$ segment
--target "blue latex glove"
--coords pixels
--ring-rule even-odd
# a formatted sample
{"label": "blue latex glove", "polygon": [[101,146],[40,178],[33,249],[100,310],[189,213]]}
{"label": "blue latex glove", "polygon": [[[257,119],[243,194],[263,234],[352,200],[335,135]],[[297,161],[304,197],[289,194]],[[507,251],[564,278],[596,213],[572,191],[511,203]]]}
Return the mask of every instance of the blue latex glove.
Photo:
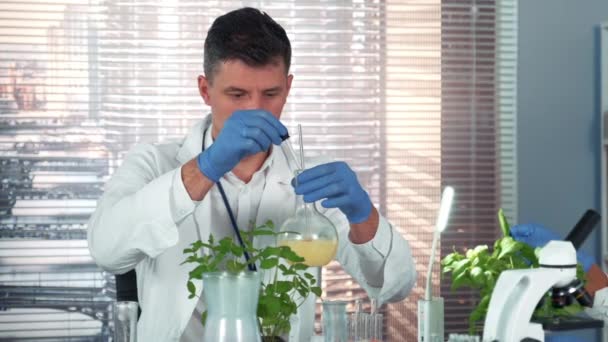
{"label": "blue latex glove", "polygon": [[245,157],[259,152],[268,150],[272,144],[279,145],[283,142],[281,136],[287,135],[287,130],[283,124],[269,112],[262,110],[240,110],[234,112],[225,122],[223,127],[218,136],[210,147],[200,154],[197,158],[198,167],[203,174],[215,182],[218,182],[224,174],[230,171]]}
{"label": "blue latex glove", "polygon": [[[523,242],[535,248],[544,246],[548,242],[551,240],[563,240],[556,233],[541,225],[537,224],[522,224],[511,227],[511,236],[517,241]],[[594,258],[582,251],[577,251],[577,256],[578,262],[582,264],[586,273],[595,262]]]}
{"label": "blue latex glove", "polygon": [[344,162],[334,162],[316,166],[312,168],[305,170],[297,176],[298,185],[295,187],[295,181],[291,181],[294,186],[296,194],[302,195],[305,202],[312,202],[326,198],[321,204],[324,208],[338,208],[344,213],[350,223],[360,223],[368,219],[372,209],[372,204],[367,193],[359,183],[356,175],[348,165]]}

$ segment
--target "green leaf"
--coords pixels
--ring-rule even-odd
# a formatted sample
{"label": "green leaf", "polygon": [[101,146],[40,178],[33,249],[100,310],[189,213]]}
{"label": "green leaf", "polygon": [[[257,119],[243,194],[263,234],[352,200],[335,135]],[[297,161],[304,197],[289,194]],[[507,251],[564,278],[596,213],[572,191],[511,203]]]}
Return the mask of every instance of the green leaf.
{"label": "green leaf", "polygon": [[232,245],[231,248],[231,252],[234,256],[239,257],[243,256],[244,252],[244,251],[243,247],[236,245]]}
{"label": "green leaf", "polygon": [[263,269],[270,269],[278,265],[279,261],[279,259],[277,258],[270,258],[261,261],[260,266]]}
{"label": "green leaf", "polygon": [[470,278],[474,284],[482,288],[486,281],[483,271],[483,269],[479,267],[473,267],[470,271]]}
{"label": "green leaf", "polygon": [[262,294],[260,294],[260,296],[258,299],[257,316],[260,317],[267,317],[268,315],[268,313],[267,308],[265,304],[266,300],[265,296]]}
{"label": "green leaf", "polygon": [[186,260],[181,264],[187,263],[191,263],[196,262],[198,257],[195,255],[191,255],[186,258]]}
{"label": "green leaf", "polygon": [[488,307],[490,301],[491,295],[489,294],[484,296],[483,296],[478,304],[475,308],[471,313],[469,317],[469,334],[473,334],[477,333],[475,326],[475,323],[479,321],[484,319],[487,313]]}
{"label": "green leaf", "polygon": [[309,268],[309,266],[305,264],[301,263],[296,263],[292,265],[292,268],[299,271],[305,270]]}
{"label": "green leaf", "polygon": [[271,229],[274,229],[275,227],[275,226],[272,220],[267,220],[265,223],[265,225]]}
{"label": "green leaf", "polygon": [[189,280],[187,283],[187,287],[189,294],[190,294],[188,298],[191,299],[196,296],[196,288],[195,284],[191,281]]}
{"label": "green leaf", "polygon": [[495,241],[493,248],[493,253],[492,251],[491,257],[498,257],[501,251],[501,246],[500,248],[501,243],[504,238],[504,237]]}
{"label": "green leaf", "polygon": [[193,270],[189,272],[189,278],[192,279],[202,279],[202,274],[208,271],[208,266],[203,264],[198,266]]}
{"label": "green leaf", "polygon": [[577,314],[584,310],[584,308],[578,303],[573,303],[562,308],[556,309],[554,313],[558,315],[567,316],[572,316]]}
{"label": "green leaf", "polygon": [[503,234],[503,237],[510,237],[510,227],[503,210],[501,207],[498,212],[498,218],[501,230]]}
{"label": "green leaf", "polygon": [[228,237],[221,239],[217,250],[222,253],[226,253],[224,254],[230,253],[234,244],[232,238]]}
{"label": "green leaf", "polygon": [[468,249],[465,254],[465,257],[468,259],[472,259],[474,256],[474,250],[470,249]]}
{"label": "green leaf", "polygon": [[487,245],[480,245],[482,246],[477,246],[473,251],[471,261],[471,266],[479,266],[483,267],[487,262],[490,256],[489,255],[488,249]]}
{"label": "green leaf", "polygon": [[583,284],[586,284],[586,272],[585,272],[582,264],[578,263],[576,268],[576,272],[577,278],[583,282]]}
{"label": "green leaf", "polygon": [[506,237],[504,238],[503,238],[500,244],[501,250],[500,254],[498,255],[498,259],[501,259],[507,256],[510,256],[521,250],[523,247],[523,243],[515,241],[512,237]]}
{"label": "green leaf", "polygon": [[229,272],[234,273],[239,273],[245,270],[247,264],[239,262],[233,259],[234,260],[229,260],[226,264],[226,268]]}
{"label": "green leaf", "polygon": [[292,290],[293,288],[293,283],[289,281],[277,281],[275,284],[275,286],[276,292],[281,293],[286,293]]}
{"label": "green leaf", "polygon": [[207,310],[205,310],[201,315],[201,321],[203,326],[205,326],[208,314]]}
{"label": "green leaf", "polygon": [[453,269],[453,267],[451,266],[446,266],[442,268],[442,274],[446,274],[452,271]]}
{"label": "green leaf", "polygon": [[466,259],[464,259],[459,261],[454,264],[454,268],[452,272],[453,273],[453,277],[458,277],[463,271],[467,269],[467,268],[470,264],[470,260]]}
{"label": "green leaf", "polygon": [[184,249],[183,253],[196,253],[203,245],[202,241],[198,240],[191,244],[192,247],[190,248]]}
{"label": "green leaf", "polygon": [[317,286],[313,286],[315,287],[311,287],[310,290],[313,293],[318,297],[321,297],[322,293],[322,289],[319,287]]}
{"label": "green leaf", "polygon": [[522,246],[520,253],[523,258],[529,262],[530,262],[533,267],[537,267],[539,266],[538,259],[533,248],[527,244],[523,243]]}
{"label": "green leaf", "polygon": [[463,272],[454,278],[452,282],[451,289],[453,291],[465,286],[470,286],[473,284],[468,274],[467,273],[469,272]]}
{"label": "green leaf", "polygon": [[272,256],[281,256],[282,251],[280,247],[274,247],[270,246],[265,248],[264,249],[260,254],[262,258],[266,258]]}
{"label": "green leaf", "polygon": [[[225,252],[219,252],[213,255],[209,255],[209,258],[203,263],[209,264],[209,268],[214,270],[218,270],[219,267],[224,263],[227,256]],[[236,261],[233,259],[229,259],[229,261]]]}
{"label": "green leaf", "polygon": [[448,266],[455,262],[463,259],[465,257],[461,255],[461,254],[457,252],[453,252],[445,256],[441,262],[441,265],[444,266]]}
{"label": "green leaf", "polygon": [[265,303],[267,312],[269,317],[276,316],[280,311],[281,307],[281,303],[278,297],[270,296],[265,298]]}
{"label": "green leaf", "polygon": [[280,256],[285,259],[292,262],[301,262],[305,260],[304,258],[296,254],[290,247],[286,246],[281,246],[280,249]]}
{"label": "green leaf", "polygon": [[252,232],[252,235],[257,236],[266,236],[275,235],[278,234],[274,232],[274,231],[266,229],[257,229]]}

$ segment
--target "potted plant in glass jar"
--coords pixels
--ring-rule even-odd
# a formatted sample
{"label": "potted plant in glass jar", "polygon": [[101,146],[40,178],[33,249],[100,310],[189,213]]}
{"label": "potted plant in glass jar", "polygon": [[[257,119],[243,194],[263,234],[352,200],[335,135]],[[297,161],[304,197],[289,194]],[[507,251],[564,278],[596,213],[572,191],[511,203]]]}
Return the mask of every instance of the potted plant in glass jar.
{"label": "potted plant in glass jar", "polygon": [[[204,326],[210,318],[214,320],[221,316],[225,318],[231,315],[248,315],[241,310],[246,310],[252,306],[255,310],[256,329],[264,335],[264,341],[280,341],[279,336],[288,334],[291,328],[290,318],[311,292],[321,297],[321,288],[317,286],[315,276],[304,271],[309,267],[303,263],[304,258],[300,257],[287,246],[269,246],[257,248],[252,245],[253,238],[259,236],[277,236],[272,221],[267,221],[264,225],[258,226],[251,231],[242,231],[243,245],[229,237],[216,241],[211,234],[207,242],[197,241],[182,252],[188,256],[183,263],[192,263],[196,266],[189,274],[187,286],[191,298],[197,297],[194,279],[203,280],[204,298],[208,306],[201,317]],[[251,341],[251,336],[244,335],[244,340]],[[252,270],[254,264],[258,268],[258,272]],[[210,329],[205,329],[207,334],[211,334]]]}

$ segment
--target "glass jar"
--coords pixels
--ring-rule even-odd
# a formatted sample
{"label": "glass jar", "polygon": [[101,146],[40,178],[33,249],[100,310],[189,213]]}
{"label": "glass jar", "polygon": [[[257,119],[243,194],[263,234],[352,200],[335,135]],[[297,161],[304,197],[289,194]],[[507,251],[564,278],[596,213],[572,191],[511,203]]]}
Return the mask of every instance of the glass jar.
{"label": "glass jar", "polygon": [[247,271],[236,274],[225,272],[215,272],[203,273],[203,294],[207,310],[207,316],[204,329],[203,341],[232,342],[261,342],[259,327],[257,319],[257,308],[261,283],[260,282],[260,273]]}

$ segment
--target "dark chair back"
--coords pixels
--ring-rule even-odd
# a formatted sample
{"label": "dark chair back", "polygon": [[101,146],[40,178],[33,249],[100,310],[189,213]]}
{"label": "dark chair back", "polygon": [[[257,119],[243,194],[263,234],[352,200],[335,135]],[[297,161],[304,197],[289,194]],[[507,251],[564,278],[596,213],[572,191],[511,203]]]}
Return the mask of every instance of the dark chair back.
{"label": "dark chair back", "polygon": [[[116,285],[116,301],[129,301],[138,302],[138,296],[136,275],[135,268],[123,274],[115,275]],[[138,317],[141,315],[141,310],[139,308]]]}

